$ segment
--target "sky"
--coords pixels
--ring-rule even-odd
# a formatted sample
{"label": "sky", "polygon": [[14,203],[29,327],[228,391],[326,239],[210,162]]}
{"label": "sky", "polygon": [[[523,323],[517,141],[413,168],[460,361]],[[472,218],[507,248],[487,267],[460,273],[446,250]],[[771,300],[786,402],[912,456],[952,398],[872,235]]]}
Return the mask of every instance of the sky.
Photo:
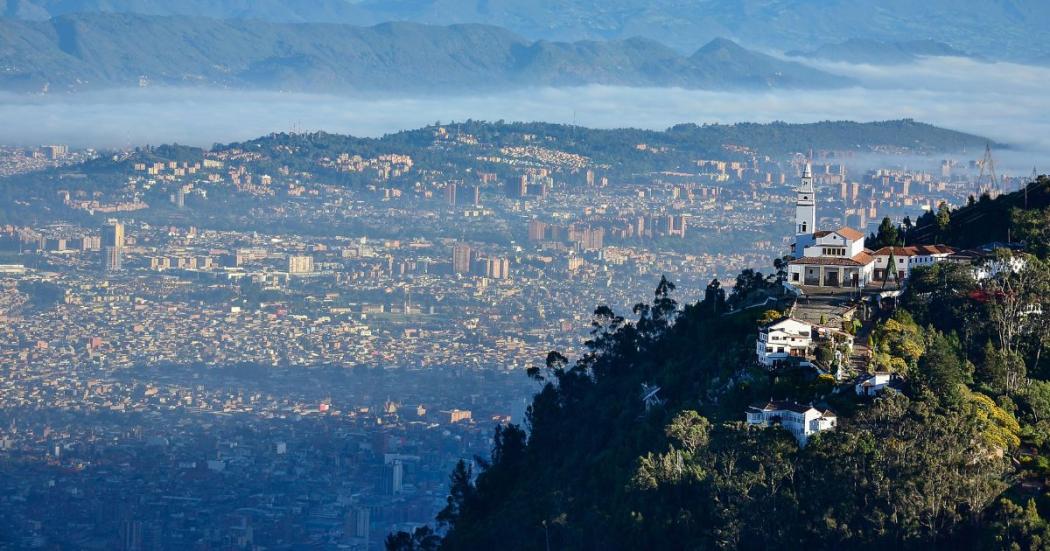
{"label": "sky", "polygon": [[603,128],[632,126],[659,130],[682,122],[711,123],[842,120],[866,121],[908,118],[982,135],[1017,147],[1006,162],[1030,170],[1033,165],[1050,167],[1050,95],[1044,88],[1050,80],[1050,68],[1003,63],[987,63],[961,58],[929,58],[910,65],[888,67],[824,62],[818,67],[855,78],[862,84],[854,88],[827,91],[795,90],[736,92],[600,86],[528,89],[494,94],[414,97],[347,97],[310,94],[194,89],[128,89],[60,96],[35,96],[0,93],[0,143],[23,145],[66,143],[78,147],[121,147],[174,142],[202,146],[245,139],[294,128],[373,136],[432,123],[466,119],[556,122]]}

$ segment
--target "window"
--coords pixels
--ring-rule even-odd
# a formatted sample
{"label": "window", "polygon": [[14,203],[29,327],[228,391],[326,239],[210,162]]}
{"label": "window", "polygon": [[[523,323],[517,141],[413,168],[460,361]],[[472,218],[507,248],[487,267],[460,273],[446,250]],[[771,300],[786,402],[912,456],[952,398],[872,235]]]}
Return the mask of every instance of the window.
{"label": "window", "polygon": [[792,274],[792,280],[797,282],[798,280],[799,282],[799,274],[800,273],[796,272]]}

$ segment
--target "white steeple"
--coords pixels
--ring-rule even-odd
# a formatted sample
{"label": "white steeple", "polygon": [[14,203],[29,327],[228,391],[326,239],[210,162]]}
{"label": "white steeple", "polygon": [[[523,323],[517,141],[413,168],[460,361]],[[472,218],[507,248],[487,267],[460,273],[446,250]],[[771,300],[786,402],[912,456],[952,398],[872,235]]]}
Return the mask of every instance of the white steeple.
{"label": "white steeple", "polygon": [[813,234],[816,230],[815,193],[813,183],[812,168],[811,163],[807,161],[803,173],[800,185],[797,189],[796,214],[796,236]]}

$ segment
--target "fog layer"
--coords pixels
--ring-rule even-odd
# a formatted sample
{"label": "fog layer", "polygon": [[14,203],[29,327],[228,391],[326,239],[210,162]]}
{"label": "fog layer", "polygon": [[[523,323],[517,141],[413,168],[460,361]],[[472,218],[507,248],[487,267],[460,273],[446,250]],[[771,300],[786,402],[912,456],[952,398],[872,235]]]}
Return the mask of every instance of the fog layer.
{"label": "fog layer", "polygon": [[911,118],[1012,143],[1030,153],[1031,164],[1050,165],[1050,95],[1044,85],[1050,81],[1050,69],[1004,63],[983,63],[959,58],[930,58],[908,66],[883,67],[829,63],[818,66],[860,80],[864,87],[830,91],[787,90],[783,91],[733,92],[593,86],[577,88],[544,88],[472,96],[438,97],[342,97],[323,95],[192,89],[141,89],[106,91],[67,96],[30,96],[0,93],[0,143],[29,145],[56,142],[79,146],[112,147],[169,142],[202,145],[246,139],[272,132],[296,128],[372,136],[440,121],[473,119],[573,123],[594,127],[634,127],[662,129],[680,122],[714,123],[786,121],[793,122],[848,119],[860,121]]}

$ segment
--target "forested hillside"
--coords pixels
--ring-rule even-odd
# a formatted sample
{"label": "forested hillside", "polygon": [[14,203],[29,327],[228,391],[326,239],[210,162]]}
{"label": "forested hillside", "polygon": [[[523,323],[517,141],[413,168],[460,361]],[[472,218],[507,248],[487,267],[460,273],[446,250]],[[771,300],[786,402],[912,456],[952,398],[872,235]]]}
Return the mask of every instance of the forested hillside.
{"label": "forested hillside", "polygon": [[[779,313],[742,307],[767,297],[780,297],[777,308],[786,306],[779,282],[783,274],[742,273],[728,299],[715,281],[701,301],[679,308],[672,283],[661,281],[652,300],[635,307],[630,321],[604,307],[596,308],[588,353],[572,362],[553,351],[542,368],[529,371],[540,387],[524,425],[496,428],[492,456],[456,467],[448,504],[433,526],[388,537],[389,549],[801,549],[887,548],[1042,549],[1049,545],[1047,477],[1050,473],[1050,365],[1044,352],[1050,333],[1050,273],[1047,265],[1049,208],[1030,204],[1009,210],[1012,227],[1026,227],[1022,250],[1001,250],[984,262],[982,279],[972,265],[946,262],[915,269],[901,300],[883,304],[869,323],[870,370],[893,371],[905,381],[899,390],[873,398],[857,396],[850,385],[836,393],[834,378],[773,375],[757,366],[753,357],[757,323]],[[746,405],[772,397],[811,402],[839,413],[837,430],[816,434],[803,448],[781,427],[759,428],[742,423]],[[950,242],[969,239],[946,223],[940,236]],[[659,402],[644,402],[641,390],[659,385]],[[1028,190],[1050,186],[1044,177]],[[1012,205],[1016,195],[997,200]]]}

